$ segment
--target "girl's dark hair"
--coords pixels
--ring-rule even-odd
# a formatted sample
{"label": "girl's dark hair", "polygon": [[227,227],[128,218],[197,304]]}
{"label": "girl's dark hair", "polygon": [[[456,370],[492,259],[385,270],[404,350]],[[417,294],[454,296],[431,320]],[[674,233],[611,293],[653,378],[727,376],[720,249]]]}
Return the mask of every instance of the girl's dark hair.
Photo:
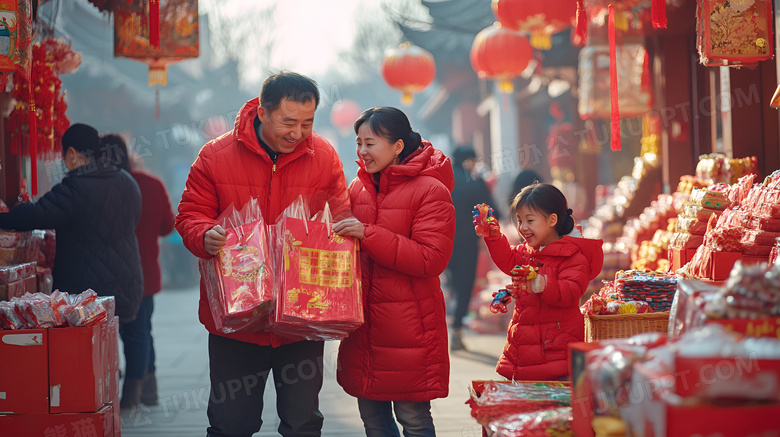
{"label": "girl's dark hair", "polygon": [[559,236],[567,235],[574,229],[574,220],[572,216],[572,210],[568,209],[567,200],[561,191],[553,185],[540,183],[535,183],[524,188],[514,199],[511,205],[512,217],[516,217],[517,210],[524,206],[541,213],[548,217],[553,214],[556,214],[558,219],[555,229]]}
{"label": "girl's dark hair", "polygon": [[130,161],[126,143],[122,136],[112,133],[107,133],[100,137],[101,149],[105,151],[106,157],[111,163],[124,170],[130,173]]}
{"label": "girl's dark hair", "polygon": [[365,110],[354,123],[354,130],[356,135],[361,125],[367,122],[370,130],[376,134],[381,136],[389,142],[394,143],[400,139],[404,142],[404,147],[398,157],[401,163],[411,154],[422,146],[422,139],[419,133],[413,131],[406,115],[399,109],[392,107],[374,107]]}

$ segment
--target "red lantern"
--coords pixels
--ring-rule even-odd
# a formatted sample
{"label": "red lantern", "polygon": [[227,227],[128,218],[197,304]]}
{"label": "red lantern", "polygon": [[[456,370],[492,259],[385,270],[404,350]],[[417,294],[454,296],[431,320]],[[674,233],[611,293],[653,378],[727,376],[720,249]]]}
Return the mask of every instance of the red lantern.
{"label": "red lantern", "polygon": [[346,136],[349,132],[355,122],[362,112],[360,106],[354,101],[347,99],[342,99],[334,104],[331,110],[330,119],[332,124],[341,132],[342,136]]}
{"label": "red lantern", "polygon": [[414,93],[420,92],[433,82],[436,71],[434,59],[430,52],[406,42],[389,51],[383,60],[382,69],[382,74],[387,84],[391,87],[399,90],[403,93],[402,102],[407,105],[412,103]]}
{"label": "red lantern", "polygon": [[515,30],[530,35],[531,46],[538,49],[549,50],[552,46],[551,36],[570,27],[575,19],[577,7],[577,0],[492,0],[493,13],[503,26],[511,30]]}
{"label": "red lantern", "polygon": [[757,62],[769,59],[773,56],[773,22],[772,2],[768,0],[733,1],[721,0],[699,0],[697,11],[697,42],[701,63],[708,66],[755,66]]}
{"label": "red lantern", "polygon": [[501,91],[508,93],[513,91],[512,79],[521,74],[527,67],[533,56],[533,50],[527,38],[521,34],[503,27],[497,22],[491,26],[484,29],[476,35],[470,53],[470,58],[472,66],[480,78],[498,80]]}
{"label": "red lantern", "polygon": [[149,86],[160,85],[164,87],[167,83],[167,66],[173,63],[199,56],[199,36],[198,5],[197,1],[187,0],[159,0],[160,27],[160,47],[156,48],[151,44],[149,28],[145,23],[146,13],[133,10],[119,10],[114,13],[115,37],[114,56],[119,57],[125,57],[149,64]]}

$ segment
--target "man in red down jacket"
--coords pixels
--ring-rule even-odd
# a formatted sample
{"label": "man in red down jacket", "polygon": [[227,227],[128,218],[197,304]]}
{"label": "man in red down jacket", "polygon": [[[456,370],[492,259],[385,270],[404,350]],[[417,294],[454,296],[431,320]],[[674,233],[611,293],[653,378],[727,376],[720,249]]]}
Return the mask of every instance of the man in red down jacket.
{"label": "man in red down jacket", "polygon": [[[311,130],[320,95],[315,81],[296,73],[282,72],[270,77],[264,82],[260,97],[247,102],[239,112],[233,130],[205,145],[191,168],[176,220],[176,226],[186,247],[199,258],[209,258],[225,245],[225,232],[216,222],[217,217],[232,204],[239,208],[252,198],[258,198],[264,220],[273,224],[285,208],[301,195],[311,199],[317,194],[326,193],[336,210],[348,208],[346,185],[341,163],[332,145]],[[277,396],[277,413],[280,419],[278,431],[282,436],[320,436],[323,418],[318,408],[318,395],[322,385],[322,369],[315,364],[322,360],[324,342],[282,337],[269,332],[238,332],[227,335],[216,331],[206,297],[202,277],[199,318],[209,332],[209,350],[211,389],[207,414],[209,418],[208,436],[250,436],[261,429],[264,386],[269,374],[273,372]],[[305,375],[293,369],[306,369]]]}
{"label": "man in red down jacket", "polygon": [[589,282],[600,273],[603,262],[602,241],[583,238],[576,228],[571,233],[546,246],[542,250],[524,245],[512,248],[504,235],[498,240],[484,239],[495,264],[505,273],[511,275],[511,270],[517,265],[532,265],[540,267],[538,273],[548,278],[547,289],[542,293],[524,292],[516,293],[515,310],[507,332],[507,340],[496,371],[505,378],[515,380],[558,380],[569,373],[568,352],[568,342],[584,342],[584,319],[579,309],[579,301]]}
{"label": "man in red down jacket", "polygon": [[406,436],[435,436],[429,400],[448,396],[449,362],[445,305],[439,279],[446,267],[452,253],[455,228],[455,212],[451,197],[454,181],[452,166],[448,158],[412,130],[406,116],[397,108],[375,107],[365,111],[355,123],[360,169],[350,188],[350,198],[354,217],[335,224],[334,233],[360,238],[363,295],[365,323],[340,343],[337,380],[347,393],[357,398],[366,433],[369,437],[399,435],[393,416],[402,424]]}

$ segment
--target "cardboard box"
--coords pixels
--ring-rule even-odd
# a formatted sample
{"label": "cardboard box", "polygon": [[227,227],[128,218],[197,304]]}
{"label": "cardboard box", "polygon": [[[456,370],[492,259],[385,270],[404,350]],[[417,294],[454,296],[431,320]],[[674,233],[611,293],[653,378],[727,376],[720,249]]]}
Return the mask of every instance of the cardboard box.
{"label": "cardboard box", "polygon": [[113,399],[119,395],[118,385],[119,383],[119,360],[118,341],[119,317],[114,317],[110,322],[105,324],[105,328],[102,332],[104,336],[103,339],[103,349],[104,367],[105,373],[103,379],[103,385],[106,389],[104,391],[104,397],[106,403],[110,403]]}
{"label": "cardboard box", "polygon": [[103,405],[104,392],[103,379],[106,373],[103,364],[101,348],[102,330],[105,322],[96,326],[86,327],[55,328],[49,330],[49,363],[50,413],[90,413],[98,411]]}
{"label": "cardboard box", "polygon": [[635,364],[632,383],[632,393],[637,386],[641,396],[631,395],[634,400],[630,414],[626,421],[632,428],[633,435],[639,437],[689,437],[697,435],[704,436],[752,437],[759,436],[772,436],[780,434],[780,404],[776,403],[767,404],[746,402],[715,406],[711,404],[684,405],[688,400],[672,393],[668,384],[663,383],[664,378],[640,364]]}
{"label": "cardboard box", "polygon": [[765,256],[745,255],[743,254],[742,260],[742,264],[745,265],[753,265],[761,263],[768,263],[769,261],[769,257]]}
{"label": "cardboard box", "polygon": [[688,249],[673,247],[669,247],[668,252],[668,258],[671,264],[671,271],[673,272],[681,268],[690,261],[693,257],[697,249]]}
{"label": "cardboard box", "polygon": [[19,414],[45,414],[49,412],[48,365],[47,353],[48,335],[47,330],[36,329],[26,330],[0,330],[0,357],[2,357],[2,371],[0,371],[0,414],[6,413]]}
{"label": "cardboard box", "polygon": [[708,278],[715,281],[724,281],[728,278],[735,262],[742,259],[742,253],[738,252],[713,252],[705,268],[706,276]]}
{"label": "cardboard box", "polygon": [[86,437],[115,437],[115,421],[115,408],[111,405],[101,406],[97,412],[89,413],[43,414],[8,415],[0,417],[0,429],[4,436],[29,436]]}
{"label": "cardboard box", "polygon": [[592,420],[595,416],[594,405],[594,401],[595,397],[592,391],[591,386],[587,378],[586,369],[587,362],[586,357],[587,352],[603,347],[597,342],[578,342],[569,344],[569,360],[571,367],[570,373],[572,384],[571,404],[573,421],[572,422],[572,430],[577,437],[594,437],[595,434],[591,425]]}

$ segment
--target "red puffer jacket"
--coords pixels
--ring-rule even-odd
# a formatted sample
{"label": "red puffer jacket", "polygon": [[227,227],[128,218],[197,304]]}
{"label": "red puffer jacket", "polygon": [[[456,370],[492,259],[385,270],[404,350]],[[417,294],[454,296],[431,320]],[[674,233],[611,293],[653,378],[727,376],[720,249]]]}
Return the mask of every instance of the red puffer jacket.
{"label": "red puffer jacket", "polygon": [[492,259],[501,270],[508,274],[515,265],[534,265],[539,267],[539,274],[546,276],[547,282],[546,289],[542,293],[522,292],[515,302],[514,314],[507,331],[507,342],[497,366],[497,372],[508,379],[521,380],[557,380],[569,374],[568,357],[568,343],[584,341],[584,320],[579,308],[579,301],[589,282],[599,274],[603,263],[602,240],[597,240],[565,236],[540,250],[530,249],[525,245],[511,247],[503,235],[500,240],[486,241]]}
{"label": "red puffer jacket", "polygon": [[[332,205],[335,212],[348,207],[346,182],[338,155],[330,144],[314,132],[299,144],[292,153],[279,155],[275,166],[267,153],[258,142],[254,127],[259,101],[257,97],[244,105],[237,116],[234,130],[204,145],[192,166],[179,207],[179,212],[176,218],[176,228],[181,235],[185,246],[199,258],[211,258],[204,248],[203,240],[205,232],[217,225],[216,218],[231,205],[241,208],[251,198],[260,198],[261,211],[267,223],[274,223],[285,208],[301,194],[311,199],[324,193],[337,203]],[[204,283],[201,277],[201,292],[199,306],[199,318],[209,332],[215,334],[250,343],[276,346],[298,340],[263,332],[223,334],[216,331],[205,293]]]}
{"label": "red puffer jacket", "polygon": [[382,171],[378,191],[371,175],[361,168],[349,189],[354,216],[365,224],[365,237],[361,245],[362,280],[365,323],[340,343],[337,380],[347,393],[355,397],[376,400],[409,401],[421,402],[448,396],[449,360],[445,307],[439,277],[446,267],[452,253],[455,228],[455,213],[450,194],[454,183],[452,167],[448,158],[425,141],[424,147],[398,165],[391,166]]}

